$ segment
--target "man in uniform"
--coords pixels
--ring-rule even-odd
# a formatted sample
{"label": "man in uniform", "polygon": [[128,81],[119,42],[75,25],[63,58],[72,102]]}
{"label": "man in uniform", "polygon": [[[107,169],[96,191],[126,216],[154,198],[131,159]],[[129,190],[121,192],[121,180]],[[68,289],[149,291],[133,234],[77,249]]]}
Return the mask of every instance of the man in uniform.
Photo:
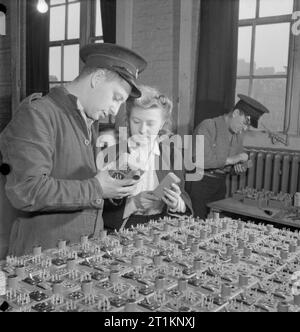
{"label": "man in uniform", "polygon": [[136,181],[132,180],[121,181],[111,178],[106,171],[97,172],[95,157],[98,120],[117,113],[121,104],[125,102],[129,96],[136,97],[141,96],[136,84],[137,75],[146,68],[146,61],[133,51],[116,44],[89,44],[81,49],[80,56],[85,65],[79,77],[64,87],[53,88],[47,96],[32,95],[23,102],[0,137],[0,149],[4,162],[10,166],[11,170],[6,183],[6,193],[12,205],[20,211],[21,215],[13,224],[9,244],[9,254],[20,255],[31,253],[34,246],[41,245],[44,249],[56,246],[59,238],[71,242],[78,242],[81,235],[97,236],[103,227],[102,212],[104,198],[125,198],[135,189]]}
{"label": "man in uniform", "polygon": [[[259,118],[265,113],[270,113],[264,106],[252,98],[239,94],[240,99],[231,112],[218,117],[202,121],[195,129],[194,135],[204,135],[204,176],[201,181],[190,182],[190,196],[192,200],[194,212],[195,216],[205,219],[208,213],[207,203],[225,198],[226,192],[226,174],[232,170],[237,173],[241,173],[246,171],[247,167],[246,163],[248,159],[248,155],[243,152],[243,131],[247,130],[250,126],[257,128]],[[194,156],[198,151],[193,151]]]}

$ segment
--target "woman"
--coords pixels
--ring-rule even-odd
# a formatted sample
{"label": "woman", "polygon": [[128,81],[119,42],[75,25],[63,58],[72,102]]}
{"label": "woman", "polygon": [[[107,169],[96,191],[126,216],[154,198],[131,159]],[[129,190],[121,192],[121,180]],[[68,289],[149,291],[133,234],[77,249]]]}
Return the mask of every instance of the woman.
{"label": "woman", "polygon": [[[129,137],[127,145],[128,148],[129,158],[135,169],[139,169],[142,174],[141,178],[134,195],[125,199],[117,201],[111,201],[110,208],[106,205],[106,210],[103,215],[105,228],[111,230],[130,227],[149,222],[151,220],[156,220],[165,216],[172,215],[191,214],[192,210],[191,201],[184,189],[183,171],[174,171],[171,164],[171,170],[163,170],[154,166],[161,165],[162,159],[171,158],[165,154],[171,150],[162,148],[168,142],[169,132],[167,128],[171,125],[172,106],[172,102],[157,90],[153,88],[145,86],[141,86],[142,96],[135,100],[130,98],[127,102],[126,108],[127,112],[127,125]],[[181,180],[179,184],[173,184],[171,189],[165,188],[163,189],[164,196],[160,199],[152,193],[169,172],[175,173]],[[172,151],[173,157],[178,151],[175,147]]]}

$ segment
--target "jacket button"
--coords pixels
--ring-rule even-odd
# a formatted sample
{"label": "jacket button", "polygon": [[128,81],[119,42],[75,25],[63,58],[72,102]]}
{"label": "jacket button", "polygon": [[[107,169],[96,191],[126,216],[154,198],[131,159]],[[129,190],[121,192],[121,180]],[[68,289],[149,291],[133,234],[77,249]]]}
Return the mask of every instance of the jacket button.
{"label": "jacket button", "polygon": [[88,146],[90,143],[90,141],[86,139],[84,143],[86,143],[84,144]]}
{"label": "jacket button", "polygon": [[102,202],[102,199],[97,199],[96,202],[99,206]]}

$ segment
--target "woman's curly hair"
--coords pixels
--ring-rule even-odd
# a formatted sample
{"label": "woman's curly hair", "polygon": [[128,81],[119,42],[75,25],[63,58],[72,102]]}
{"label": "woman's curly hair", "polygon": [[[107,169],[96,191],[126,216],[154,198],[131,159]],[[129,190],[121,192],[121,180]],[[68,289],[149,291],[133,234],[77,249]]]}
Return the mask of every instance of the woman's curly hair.
{"label": "woman's curly hair", "polygon": [[170,135],[172,126],[172,112],[173,104],[171,100],[167,97],[159,92],[156,88],[148,86],[142,85],[138,87],[141,92],[141,97],[137,98],[129,98],[126,103],[126,119],[127,123],[126,124],[129,129],[129,120],[131,112],[134,107],[142,108],[146,111],[153,108],[159,108],[163,113],[165,121],[164,125],[160,131],[158,136],[166,135]]}

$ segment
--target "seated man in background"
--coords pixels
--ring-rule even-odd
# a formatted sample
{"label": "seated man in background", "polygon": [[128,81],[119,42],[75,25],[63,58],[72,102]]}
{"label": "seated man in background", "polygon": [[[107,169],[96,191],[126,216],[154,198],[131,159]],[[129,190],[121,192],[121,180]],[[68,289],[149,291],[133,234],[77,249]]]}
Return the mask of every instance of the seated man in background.
{"label": "seated man in background", "polygon": [[[171,169],[167,170],[157,169],[156,165],[161,165],[162,160],[171,157],[166,155],[167,149],[162,148],[164,144],[168,144],[168,130],[166,130],[170,125],[172,113],[172,102],[165,96],[155,89],[147,86],[141,86],[140,89],[142,94],[140,98],[135,99],[129,98],[126,105],[127,109],[127,122],[129,138],[127,144],[129,155],[135,159],[139,159],[142,172],[141,179],[134,192],[131,196],[118,201],[113,201],[110,209],[108,205],[103,215],[104,219],[105,228],[109,230],[117,230],[146,223],[152,220],[156,220],[164,216],[173,215],[191,214],[192,210],[191,203],[188,195],[184,190],[184,182],[183,171],[174,171],[171,164]],[[174,183],[170,188],[164,188],[162,197],[158,198],[153,192],[164,178],[170,172],[174,172],[181,181],[178,185]],[[173,156],[182,152],[174,147]]]}
{"label": "seated man in background", "polygon": [[106,171],[97,172],[95,156],[98,120],[117,114],[121,104],[130,96],[134,98],[141,96],[136,84],[137,75],[146,68],[146,61],[133,51],[116,44],[90,44],[81,49],[80,54],[85,66],[79,77],[64,87],[53,88],[48,95],[43,97],[35,95],[29,97],[23,102],[11,121],[1,135],[0,148],[4,162],[10,165],[12,171],[7,176],[6,193],[13,206],[24,213],[13,223],[9,246],[9,254],[18,256],[31,253],[33,246],[41,246],[45,249],[55,247],[60,238],[72,243],[79,241],[81,235],[97,236],[103,227],[102,212],[104,198],[126,197],[132,193],[137,183],[134,179],[120,181],[109,177]]}
{"label": "seated man in background", "polygon": [[[243,142],[243,131],[247,131],[250,126],[257,128],[259,118],[265,113],[270,113],[264,106],[248,96],[242,95],[238,95],[240,100],[234,107],[232,111],[219,117],[204,120],[195,128],[194,135],[204,135],[204,176],[202,180],[189,183],[189,192],[193,203],[194,215],[203,219],[207,218],[208,210],[207,204],[211,202],[220,200],[225,198],[226,194],[226,174],[233,168],[235,173],[241,173],[247,171],[247,165],[248,155],[244,153]],[[193,156],[198,152],[194,150]]]}

